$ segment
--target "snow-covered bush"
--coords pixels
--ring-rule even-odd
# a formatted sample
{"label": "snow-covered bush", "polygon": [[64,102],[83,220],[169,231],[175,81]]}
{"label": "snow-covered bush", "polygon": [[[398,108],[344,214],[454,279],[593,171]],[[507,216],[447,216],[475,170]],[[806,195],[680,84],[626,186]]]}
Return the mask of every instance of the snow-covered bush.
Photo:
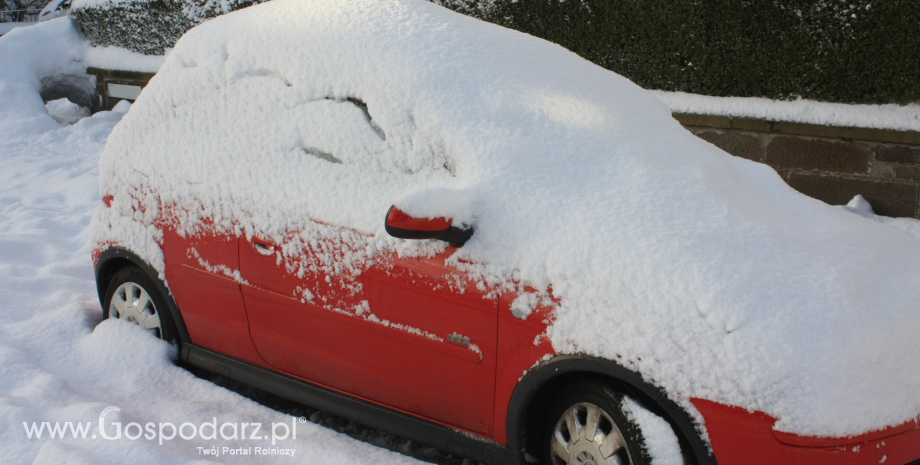
{"label": "snow-covered bush", "polygon": [[[558,43],[595,63],[624,76],[646,88],[720,96],[763,97],[778,99],[802,98],[845,103],[906,103],[920,101],[920,50],[920,34],[916,34],[916,24],[920,24],[920,2],[913,0],[831,0],[820,2],[801,0],[744,1],[732,0],[572,0],[428,0],[453,10]],[[90,41],[97,46],[117,46],[150,55],[162,55],[190,28],[210,18],[266,0],[74,0],[74,14]]]}
{"label": "snow-covered bush", "polygon": [[92,44],[96,46],[116,46],[148,55],[163,55],[166,48],[171,48],[187,30],[213,17],[258,3],[266,0],[75,0],[73,10],[74,15]]}
{"label": "snow-covered bush", "polygon": [[646,88],[720,96],[763,97],[784,99],[801,98],[847,103],[905,103],[920,100],[920,35],[916,32],[920,19],[920,3],[915,0],[827,0],[819,2],[808,0],[589,0],[429,0],[460,12],[540,37],[560,45],[597,64],[626,77]]}

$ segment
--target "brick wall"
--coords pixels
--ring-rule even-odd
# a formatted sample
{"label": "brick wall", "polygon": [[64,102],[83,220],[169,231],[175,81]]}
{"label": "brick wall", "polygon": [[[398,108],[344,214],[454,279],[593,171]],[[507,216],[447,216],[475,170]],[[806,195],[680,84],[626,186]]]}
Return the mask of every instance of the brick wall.
{"label": "brick wall", "polygon": [[734,155],[767,164],[775,169],[788,184],[800,192],[833,205],[845,204],[858,193],[866,198],[878,215],[920,218],[920,132],[876,130],[861,128],[846,128],[712,116],[675,114],[675,118],[696,135]]}

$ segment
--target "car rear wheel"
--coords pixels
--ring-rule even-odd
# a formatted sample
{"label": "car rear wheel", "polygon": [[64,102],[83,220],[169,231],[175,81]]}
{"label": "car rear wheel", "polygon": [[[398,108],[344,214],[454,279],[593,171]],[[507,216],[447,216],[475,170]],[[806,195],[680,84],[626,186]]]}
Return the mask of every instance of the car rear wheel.
{"label": "car rear wheel", "polygon": [[545,440],[544,463],[552,465],[646,465],[650,460],[644,449],[644,440],[639,427],[626,416],[622,409],[622,395],[600,381],[587,381],[567,387],[557,396],[550,409],[544,435]]}
{"label": "car rear wheel", "polygon": [[137,266],[128,266],[118,271],[109,283],[105,296],[103,308],[103,317],[121,319],[141,326],[157,337],[170,342],[178,341],[176,328],[169,311],[168,304],[158,290],[153,280]]}

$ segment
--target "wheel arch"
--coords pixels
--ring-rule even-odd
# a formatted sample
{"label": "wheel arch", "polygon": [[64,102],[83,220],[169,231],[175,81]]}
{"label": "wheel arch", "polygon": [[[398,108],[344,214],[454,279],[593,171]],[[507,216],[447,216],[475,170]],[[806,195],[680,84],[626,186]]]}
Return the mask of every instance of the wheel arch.
{"label": "wheel arch", "polygon": [[646,408],[668,421],[678,436],[681,447],[697,465],[716,465],[716,460],[709,446],[700,436],[693,418],[682,408],[666,396],[663,390],[644,381],[639,373],[628,369],[615,362],[602,358],[576,354],[556,356],[535,366],[521,379],[512,396],[508,410],[507,426],[509,446],[512,450],[530,453],[533,457],[540,454],[527,450],[527,445],[540,440],[535,435],[541,428],[528,429],[528,425],[542,425],[552,399],[565,385],[585,379],[601,379],[642,404]]}
{"label": "wheel arch", "polygon": [[95,272],[96,284],[100,305],[104,305],[105,293],[111,280],[118,271],[127,266],[133,265],[139,267],[156,285],[157,289],[167,302],[170,314],[175,323],[181,344],[190,343],[190,339],[180,311],[171,292],[165,284],[159,277],[159,273],[147,262],[126,248],[120,247],[109,247],[102,252],[97,260]]}

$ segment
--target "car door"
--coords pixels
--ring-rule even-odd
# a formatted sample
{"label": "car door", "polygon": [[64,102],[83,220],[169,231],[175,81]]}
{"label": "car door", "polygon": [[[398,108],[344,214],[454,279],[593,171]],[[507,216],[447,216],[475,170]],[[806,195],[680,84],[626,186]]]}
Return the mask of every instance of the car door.
{"label": "car door", "polygon": [[166,280],[181,313],[192,343],[252,363],[262,362],[249,336],[249,327],[239,283],[234,274],[239,267],[238,252],[239,238],[235,235],[219,233],[206,226],[195,232],[184,231],[180,233],[177,226],[180,222],[166,208],[167,213],[157,223],[162,232],[162,248],[166,265]]}
{"label": "car door", "polygon": [[[394,254],[381,254],[363,268],[344,273],[335,273],[335,262],[312,271],[297,266],[295,256],[287,256],[282,246],[255,238],[240,240],[240,268],[244,282],[242,288],[253,342],[262,358],[273,367],[294,376],[375,402],[469,431],[491,436],[497,333],[497,299],[486,297],[471,281],[444,263],[454,249],[428,258],[399,258]],[[320,247],[324,256],[343,256],[329,251],[352,246],[332,241]],[[321,251],[314,248],[304,252],[317,258]]]}

